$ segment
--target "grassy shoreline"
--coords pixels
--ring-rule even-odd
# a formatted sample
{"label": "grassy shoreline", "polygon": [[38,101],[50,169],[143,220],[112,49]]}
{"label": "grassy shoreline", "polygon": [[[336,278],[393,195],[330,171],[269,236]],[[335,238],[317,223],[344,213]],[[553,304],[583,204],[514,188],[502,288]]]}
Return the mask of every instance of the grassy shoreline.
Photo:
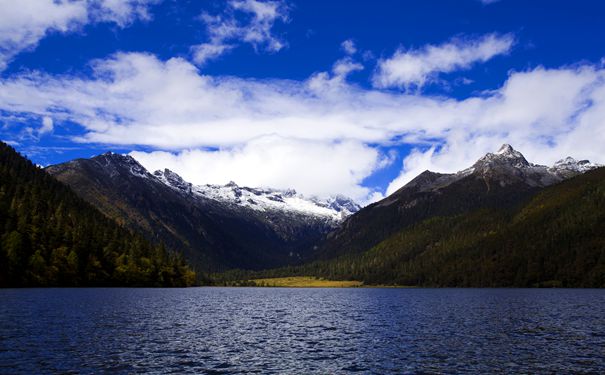
{"label": "grassy shoreline", "polygon": [[239,280],[228,286],[243,287],[266,287],[289,288],[413,288],[416,286],[386,285],[379,285],[365,284],[361,281],[351,280],[333,280],[310,276],[292,276],[288,277],[262,278],[243,280]]}
{"label": "grassy shoreline", "polygon": [[330,280],[321,278],[304,276],[295,276],[291,277],[269,278],[262,278],[249,280],[252,285],[250,286],[265,287],[287,287],[310,288],[352,288],[364,286],[363,282],[350,280]]}

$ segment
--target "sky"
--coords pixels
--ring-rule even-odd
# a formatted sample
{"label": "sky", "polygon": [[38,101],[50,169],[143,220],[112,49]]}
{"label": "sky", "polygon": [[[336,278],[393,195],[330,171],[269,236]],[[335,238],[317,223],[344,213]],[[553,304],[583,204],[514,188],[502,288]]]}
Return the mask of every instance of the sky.
{"label": "sky", "polygon": [[151,171],[168,168],[195,184],[225,184],[231,181],[243,186],[295,189],[306,195],[326,196],[340,194],[366,204],[392,193],[423,171],[454,172],[470,166],[485,153],[496,151],[504,142],[512,145],[532,162],[549,165],[566,156],[605,164],[605,1],[442,0],[377,1],[249,0],[19,0],[0,0],[0,138],[42,167],[110,151],[131,155]]}

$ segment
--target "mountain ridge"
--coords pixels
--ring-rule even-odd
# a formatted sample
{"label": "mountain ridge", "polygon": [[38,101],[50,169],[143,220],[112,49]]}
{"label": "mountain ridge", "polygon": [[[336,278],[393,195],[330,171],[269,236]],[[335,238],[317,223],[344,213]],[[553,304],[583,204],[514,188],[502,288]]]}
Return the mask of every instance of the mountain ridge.
{"label": "mountain ridge", "polygon": [[167,251],[159,244],[152,245],[138,234],[132,233],[105,216],[99,211],[79,197],[69,188],[49,175],[4,143],[0,142],[0,287],[79,286],[188,286],[195,282],[196,276],[180,257]]}
{"label": "mountain ridge", "polygon": [[482,207],[500,208],[519,204],[544,188],[598,167],[598,165],[585,161],[579,162],[572,158],[563,159],[551,167],[529,163],[523,155],[508,144],[504,144],[494,153],[488,153],[479,159],[470,167],[454,173],[438,173],[427,170],[384,199],[366,206],[343,222],[341,226],[327,236],[315,252],[315,256],[321,259],[327,259],[345,254],[360,253],[370,248],[393,233],[422,220],[435,216],[445,216],[463,213]]}
{"label": "mountain ridge", "polygon": [[260,278],[267,282],[272,278],[300,276],[323,278],[331,280],[353,280],[369,285],[388,285],[434,287],[540,287],[605,288],[605,167],[598,167],[546,187],[510,206],[479,206],[455,213],[425,217],[386,236],[363,251],[345,253],[333,258],[321,260],[294,267],[255,272],[236,272],[216,276],[217,280],[227,285],[246,283]]}
{"label": "mountain ridge", "polygon": [[[121,155],[109,152],[89,159],[79,159],[45,168],[47,172],[69,185],[80,195],[107,215],[129,227],[142,232],[151,240],[165,242],[169,246],[184,252],[187,258],[203,270],[216,270],[242,267],[259,268],[299,263],[307,257],[309,250],[324,234],[332,230],[355,204],[347,200],[331,206],[335,201],[314,201],[305,199],[292,191],[265,190],[239,187],[233,183],[222,186],[196,186],[187,182],[177,174],[168,170],[151,173],[129,155]],[[260,202],[263,197],[264,205],[254,204],[241,197],[251,197]],[[293,201],[304,206],[288,206],[289,201]]]}

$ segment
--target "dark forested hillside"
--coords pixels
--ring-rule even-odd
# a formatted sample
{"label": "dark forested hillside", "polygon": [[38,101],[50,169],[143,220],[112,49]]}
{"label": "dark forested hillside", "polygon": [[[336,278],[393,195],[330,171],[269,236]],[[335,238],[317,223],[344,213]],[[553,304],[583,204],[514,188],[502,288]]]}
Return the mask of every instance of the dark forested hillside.
{"label": "dark forested hillside", "polygon": [[67,187],[20,155],[8,145],[0,142],[0,286],[183,286],[192,284],[195,280],[195,274],[180,257],[165,250],[163,246],[154,247],[140,237],[132,234],[109,219],[80,198]]}
{"label": "dark forested hillside", "polygon": [[[473,175],[466,176],[448,185],[434,189],[425,189],[426,185],[450,176],[426,171],[410,183],[383,200],[366,207],[347,220],[342,227],[330,234],[316,252],[319,258],[327,259],[346,254],[362,253],[400,230],[432,217],[456,215],[482,208],[502,208],[516,205],[535,194],[541,188],[516,181],[502,186],[493,178],[479,178]],[[490,189],[486,188],[486,183],[491,183]]]}
{"label": "dark forested hillside", "polygon": [[[412,225],[394,234],[362,254],[347,255],[328,261],[316,262],[302,267],[276,270],[252,277],[268,277],[290,275],[311,275],[335,279],[355,279],[371,284],[388,284],[430,286],[483,287],[510,286],[521,287],[544,286],[581,287],[605,287],[605,168],[600,168],[544,189],[523,205],[509,208],[485,207],[462,214],[435,216]],[[239,278],[251,276],[234,274]]]}
{"label": "dark forested hillside", "polygon": [[560,160],[551,167],[529,163],[522,154],[509,145],[505,144],[496,152],[487,154],[469,168],[452,174],[444,174],[426,171],[386,198],[364,208],[348,219],[340,228],[329,235],[323,243],[318,246],[316,253],[319,258],[327,259],[347,254],[362,253],[403,229],[433,217],[461,215],[481,208],[494,210],[509,209],[525,202],[543,188],[580,174],[597,166],[586,160],[577,161],[570,157]]}

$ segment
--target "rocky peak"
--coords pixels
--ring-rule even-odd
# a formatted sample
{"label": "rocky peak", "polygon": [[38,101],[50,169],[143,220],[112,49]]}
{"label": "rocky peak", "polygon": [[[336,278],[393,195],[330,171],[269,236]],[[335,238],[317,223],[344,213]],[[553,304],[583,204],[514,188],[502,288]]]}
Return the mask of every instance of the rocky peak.
{"label": "rocky peak", "polygon": [[528,167],[530,164],[521,153],[516,150],[509,144],[503,144],[497,152],[487,154],[476,162],[474,166],[477,169],[490,169],[496,166],[508,166],[518,168]]}
{"label": "rocky peak", "polygon": [[563,169],[573,171],[581,172],[585,172],[592,169],[600,167],[600,164],[592,163],[588,160],[577,160],[569,156],[556,162],[551,169],[559,170]]}
{"label": "rocky peak", "polygon": [[495,154],[501,155],[507,157],[517,157],[521,156],[522,158],[522,154],[517,151],[509,144],[503,144]]}
{"label": "rocky peak", "polygon": [[342,196],[338,196],[327,198],[305,197],[292,189],[282,190],[267,188],[253,188],[240,186],[232,181],[224,185],[194,185],[186,181],[176,173],[168,169],[154,171],[153,176],[163,184],[192,196],[219,202],[231,206],[235,206],[260,212],[276,212],[293,213],[311,217],[329,219],[336,223],[342,220],[360,209],[359,205],[349,198]]}
{"label": "rocky peak", "polygon": [[569,178],[596,168],[601,167],[601,165],[591,162],[587,160],[581,160],[579,161],[571,157],[567,157],[556,162],[552,167],[548,168],[548,172],[559,177],[564,179]]}
{"label": "rocky peak", "polygon": [[[403,187],[402,191],[412,188],[421,191],[437,190],[441,188],[468,176],[473,176],[484,179],[486,178],[495,180],[502,186],[520,182],[533,187],[544,187],[599,167],[599,165],[586,160],[578,161],[571,157],[559,160],[551,167],[529,163],[521,153],[508,144],[503,144],[496,152],[487,154],[481,158],[471,167],[452,174],[443,174],[427,171],[422,173]],[[391,202],[387,197],[383,203]]]}
{"label": "rocky peak", "polygon": [[185,181],[181,176],[174,172],[168,169],[164,169],[164,171],[158,170],[153,173],[153,175],[160,179],[166,184],[174,188],[187,192],[191,192],[192,184]]}
{"label": "rocky peak", "polygon": [[119,154],[112,152],[106,152],[106,153],[96,156],[91,159],[95,162],[102,168],[108,170],[111,176],[126,172],[139,177],[145,178],[149,178],[150,176],[149,172],[137,161],[129,155],[125,154]]}
{"label": "rocky peak", "polygon": [[127,154],[120,154],[112,152],[107,152],[92,158],[94,160],[101,161],[105,161],[109,163],[128,164],[140,164],[133,158]]}
{"label": "rocky peak", "polygon": [[343,217],[345,217],[360,210],[361,206],[351,199],[347,197],[341,195],[338,195],[323,199],[317,198],[311,198],[312,201],[319,206],[328,208],[338,213],[341,213]]}

